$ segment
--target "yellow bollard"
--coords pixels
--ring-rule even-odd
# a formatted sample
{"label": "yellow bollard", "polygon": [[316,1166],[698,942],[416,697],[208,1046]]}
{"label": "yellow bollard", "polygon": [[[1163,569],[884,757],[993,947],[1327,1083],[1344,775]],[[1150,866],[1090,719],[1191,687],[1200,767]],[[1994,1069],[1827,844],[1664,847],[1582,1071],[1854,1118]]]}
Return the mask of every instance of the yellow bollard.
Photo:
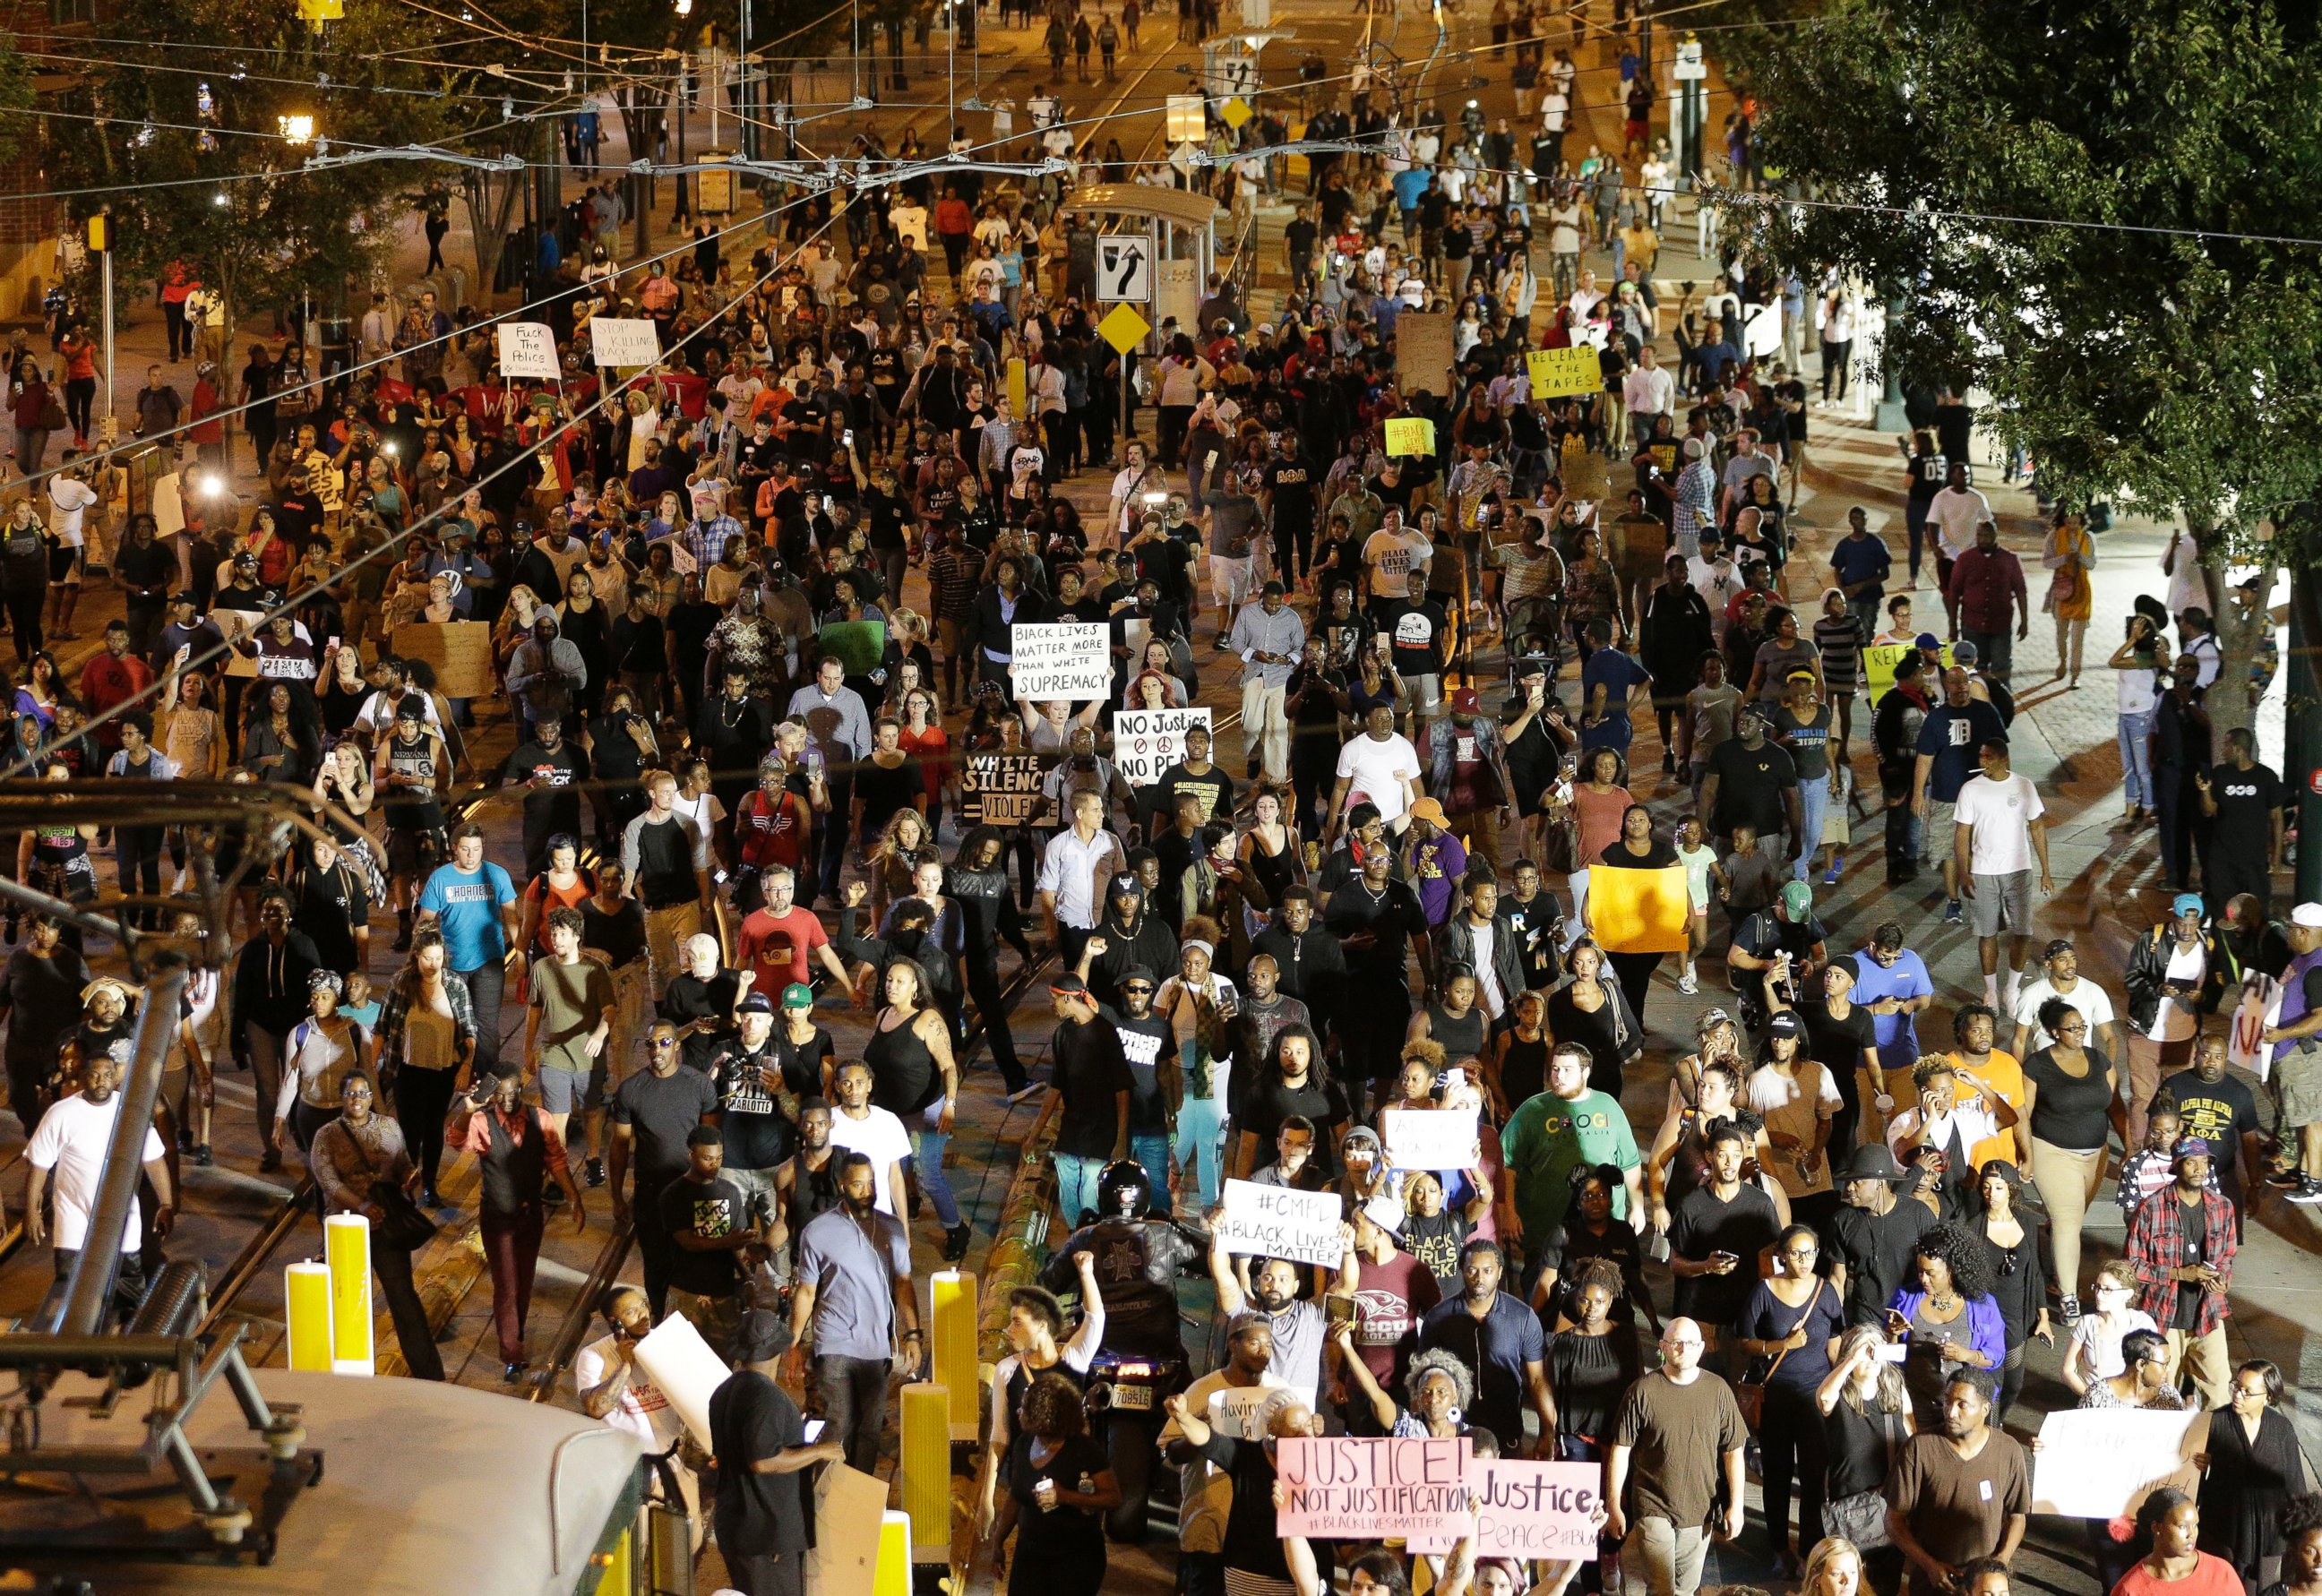
{"label": "yellow bollard", "polygon": [[977,1439],[976,1333],[978,1282],[974,1272],[945,1269],[931,1275],[931,1328],[929,1341],[933,1366],[932,1380],[948,1389],[950,1395],[950,1438],[955,1441]]}
{"label": "yellow bollard", "polygon": [[369,1376],[376,1373],[370,1258],[370,1221],[361,1214],[336,1214],[325,1220],[325,1254],[331,1286],[332,1311],[332,1368],[335,1373]]}
{"label": "yellow bollard", "polygon": [[899,1473],[901,1506],[909,1517],[910,1543],[946,1556],[952,1543],[949,1394],[941,1383],[912,1382],[901,1387]]}
{"label": "yellow bollard", "polygon": [[299,1371],[329,1372],[333,1369],[333,1298],[331,1271],[322,1263],[305,1261],[288,1265],[284,1272],[289,1368]]}
{"label": "yellow bollard", "polygon": [[873,1590],[874,1596],[911,1596],[912,1583],[910,1517],[903,1511],[887,1509],[882,1516]]}

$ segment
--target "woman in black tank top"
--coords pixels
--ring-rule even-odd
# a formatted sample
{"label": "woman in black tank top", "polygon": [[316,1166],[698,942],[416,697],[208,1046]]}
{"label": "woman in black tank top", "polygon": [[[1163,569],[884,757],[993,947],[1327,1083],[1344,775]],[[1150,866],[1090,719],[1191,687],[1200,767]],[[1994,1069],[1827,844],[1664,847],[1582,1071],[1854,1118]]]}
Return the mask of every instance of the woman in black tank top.
{"label": "woman in black tank top", "polygon": [[1281,790],[1270,784],[1261,784],[1252,799],[1253,826],[1240,838],[1239,856],[1248,871],[1254,889],[1248,895],[1253,907],[1267,910],[1281,904],[1282,893],[1303,878],[1301,841],[1296,828],[1285,820],[1285,803]]}
{"label": "woman in black tank top", "polygon": [[1452,965],[1446,969],[1441,999],[1431,1001],[1413,1017],[1406,1040],[1431,1039],[1442,1045],[1447,1060],[1453,1064],[1483,1055],[1489,1031],[1489,1021],[1476,1004],[1477,980],[1473,971],[1464,965]]}
{"label": "woman in black tank top", "polygon": [[[902,1117],[914,1141],[913,1172],[918,1189],[932,1202],[946,1232],[946,1260],[953,1263],[964,1256],[969,1235],[942,1169],[945,1151],[952,1129],[958,1082],[950,1030],[941,1013],[928,1001],[928,979],[919,964],[907,957],[891,962],[881,977],[888,1004],[880,1013],[862,1054],[873,1077],[873,1103]],[[866,889],[858,882],[846,889],[849,907],[858,907]]]}

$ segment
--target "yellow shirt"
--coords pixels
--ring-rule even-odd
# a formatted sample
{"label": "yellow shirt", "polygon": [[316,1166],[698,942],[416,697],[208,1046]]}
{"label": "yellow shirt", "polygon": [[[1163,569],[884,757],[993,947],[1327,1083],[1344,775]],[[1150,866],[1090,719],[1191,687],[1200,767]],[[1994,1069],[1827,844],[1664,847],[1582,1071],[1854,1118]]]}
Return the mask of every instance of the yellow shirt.
{"label": "yellow shirt", "polygon": [[[1946,1056],[1959,1074],[1976,1082],[1987,1100],[1994,1099],[2007,1103],[2019,1122],[2025,1113],[2025,1080],[2019,1062],[2011,1053],[1994,1048],[1979,1065],[1971,1065],[1963,1055],[1956,1052]],[[2019,1162],[2016,1137],[2013,1126],[2002,1127],[1996,1135],[1978,1142],[1970,1151],[1970,1159],[1978,1169],[1991,1159],[2002,1159],[2012,1163]]]}

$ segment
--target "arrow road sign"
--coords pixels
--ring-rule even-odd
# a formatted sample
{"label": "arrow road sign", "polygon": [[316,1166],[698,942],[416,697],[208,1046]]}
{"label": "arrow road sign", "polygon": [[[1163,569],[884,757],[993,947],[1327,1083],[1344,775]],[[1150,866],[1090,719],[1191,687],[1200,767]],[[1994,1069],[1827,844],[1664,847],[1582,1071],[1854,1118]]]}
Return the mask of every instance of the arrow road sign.
{"label": "arrow road sign", "polygon": [[1151,296],[1151,240],[1123,234],[1099,240],[1098,299],[1108,302],[1149,302]]}

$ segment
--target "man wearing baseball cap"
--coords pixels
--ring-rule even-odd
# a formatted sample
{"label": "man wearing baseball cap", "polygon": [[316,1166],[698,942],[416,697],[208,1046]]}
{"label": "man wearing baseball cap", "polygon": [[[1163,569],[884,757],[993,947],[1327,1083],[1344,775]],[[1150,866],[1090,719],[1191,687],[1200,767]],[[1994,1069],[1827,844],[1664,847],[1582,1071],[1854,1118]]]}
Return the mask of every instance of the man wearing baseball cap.
{"label": "man wearing baseball cap", "polygon": [[1826,960],[1825,930],[1813,912],[1813,890],[1806,882],[1794,880],[1785,883],[1776,905],[1751,915],[1735,932],[1728,960],[1732,989],[1741,995],[1743,1023],[1754,1028],[1771,1008],[1765,996],[1769,990],[1794,1005],[1802,993],[1819,990],[1819,971]]}
{"label": "man wearing baseball cap", "polygon": [[1699,811],[1709,817],[1709,831],[1721,837],[1730,837],[1737,825],[1749,825],[1769,841],[1786,828],[1793,844],[1781,857],[1796,857],[1803,833],[1803,810],[1796,764],[1790,752],[1768,739],[1766,717],[1759,706],[1745,701],[1734,711],[1734,735],[1712,750],[1705,768]]}
{"label": "man wearing baseball cap", "polygon": [[1098,1206],[1098,1178],[1107,1163],[1129,1157],[1130,1099],[1136,1086],[1118,1030],[1102,1021],[1097,1000],[1081,976],[1069,972],[1053,979],[1048,989],[1058,1020],[1051,1046],[1053,1088],[1061,1104],[1054,1150],[1060,1209],[1073,1227],[1086,1223]]}
{"label": "man wearing baseball cap", "polygon": [[2205,1016],[2215,1012],[2227,987],[2238,987],[2243,972],[2219,931],[2203,926],[2204,905],[2199,896],[2187,891],[2175,896],[2168,917],[2139,936],[2132,947],[2124,978],[2129,1001],[2126,1074],[2123,1096],[2127,1116],[2127,1145],[2144,1144],[2145,1113],[2162,1081],[2190,1064],[2193,1043]]}
{"label": "man wearing baseball cap", "polygon": [[1431,932],[1439,930],[1449,919],[1460,880],[1467,869],[1468,851],[1449,829],[1449,820],[1440,802],[1433,797],[1420,798],[1410,809],[1411,824],[1404,836],[1405,876],[1418,896]]}
{"label": "man wearing baseball cap", "polygon": [[2210,1186],[2211,1147],[2199,1137],[2184,1137],[2173,1149],[2173,1185],[2138,1205],[2130,1221],[2124,1253],[2143,1282],[2137,1305],[2163,1328],[2171,1356],[2167,1382],[2173,1386],[2181,1373],[2190,1373],[2203,1408],[2217,1409],[2226,1406],[2232,1377],[2224,1324],[2229,1314],[2230,1281],[2237,1244],[2234,1205]]}

